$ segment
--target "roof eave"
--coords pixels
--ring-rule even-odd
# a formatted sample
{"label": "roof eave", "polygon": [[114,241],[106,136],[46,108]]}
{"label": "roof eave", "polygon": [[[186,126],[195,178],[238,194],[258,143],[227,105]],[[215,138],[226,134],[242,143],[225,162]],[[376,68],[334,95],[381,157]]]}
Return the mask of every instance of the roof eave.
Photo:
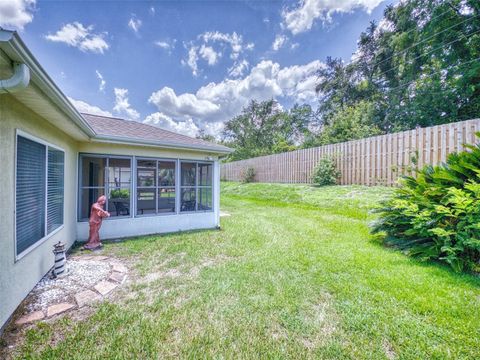
{"label": "roof eave", "polygon": [[86,122],[78,110],[72,105],[68,99],[48,75],[32,54],[18,35],[16,31],[5,30],[0,28],[0,43],[4,43],[8,47],[7,51],[7,55],[11,56],[13,53],[17,59],[24,63],[29,67],[32,81],[47,95],[51,98],[52,102],[61,110],[89,137],[95,136],[95,132],[91,126]]}
{"label": "roof eave", "polygon": [[199,145],[189,145],[181,143],[175,142],[162,141],[148,140],[144,140],[133,138],[124,137],[116,136],[110,136],[96,134],[91,140],[95,142],[122,144],[132,145],[151,146],[172,149],[177,149],[204,152],[218,154],[230,154],[235,150],[225,147],[224,149],[216,147],[203,146]]}

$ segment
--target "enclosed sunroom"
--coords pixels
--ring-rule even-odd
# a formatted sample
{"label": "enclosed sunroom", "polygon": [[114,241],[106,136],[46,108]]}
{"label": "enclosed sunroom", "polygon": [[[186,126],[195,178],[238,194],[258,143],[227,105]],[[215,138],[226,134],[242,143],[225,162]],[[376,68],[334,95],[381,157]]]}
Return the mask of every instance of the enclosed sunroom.
{"label": "enclosed sunroom", "polygon": [[219,159],[230,152],[229,148],[134,121],[88,114],[79,113],[39,64],[16,33],[0,29],[0,92],[0,174],[2,214],[0,223],[0,329],[21,301],[35,285],[53,266],[52,246],[60,240],[69,248],[76,241],[85,241],[88,236],[88,219],[90,206],[101,195],[107,196],[106,209],[112,214],[103,224],[100,233],[102,240],[168,232],[219,227],[220,182]]}

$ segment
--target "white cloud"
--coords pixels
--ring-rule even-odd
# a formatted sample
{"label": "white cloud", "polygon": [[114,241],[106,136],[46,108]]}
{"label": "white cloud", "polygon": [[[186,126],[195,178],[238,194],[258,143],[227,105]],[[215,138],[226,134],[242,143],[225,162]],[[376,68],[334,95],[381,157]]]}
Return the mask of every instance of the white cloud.
{"label": "white cloud", "polygon": [[154,44],[164,50],[171,52],[175,47],[176,41],[178,40],[174,39],[170,41],[156,41]]}
{"label": "white cloud", "polygon": [[216,31],[214,32],[206,32],[198,36],[206,43],[211,42],[217,42],[229,44],[231,48],[230,58],[235,61],[243,51],[248,50],[252,50],[255,44],[251,43],[244,44],[242,35],[239,35],[235,32],[229,34]]}
{"label": "white cloud", "polygon": [[186,115],[193,117],[207,117],[219,112],[219,107],[208,100],[203,100],[192,94],[187,93],[177,96],[174,91],[174,90],[168,87],[165,87],[160,90],[153,93],[149,99],[149,102],[157,106],[159,110],[164,112],[171,117],[180,117]]}
{"label": "white cloud", "polygon": [[284,46],[288,38],[285,35],[277,34],[274,41],[272,44],[272,48],[274,51],[278,51],[280,48]]}
{"label": "white cloud", "polygon": [[108,111],[103,110],[96,106],[92,105],[80,100],[76,100],[70,97],[68,97],[68,99],[76,109],[80,112],[98,115],[111,117],[113,115]]}
{"label": "white cloud", "polygon": [[140,114],[135,109],[131,108],[128,97],[128,90],[121,88],[114,88],[115,100],[115,105],[113,109],[116,112],[127,117],[129,119],[133,120],[137,120],[140,118]]}
{"label": "white cloud", "polygon": [[290,49],[293,50],[294,50],[299,47],[299,43],[293,43],[292,45],[291,43]]}
{"label": "white cloud", "polygon": [[228,73],[230,77],[237,78],[243,76],[244,73],[247,69],[248,71],[249,63],[247,60],[243,59],[242,61],[236,62],[234,64],[231,68],[228,69]]}
{"label": "white cloud", "polygon": [[170,43],[169,43],[165,41],[156,41],[155,44],[156,45],[161,48],[167,50],[169,50],[171,47]]}
{"label": "white cloud", "polygon": [[155,15],[156,11],[154,6],[151,6],[149,9],[150,14],[153,16]]}
{"label": "white cloud", "polygon": [[389,32],[393,31],[395,27],[393,23],[389,20],[385,18],[382,18],[379,22],[377,27],[375,31],[375,35],[378,35],[380,31],[381,32]]}
{"label": "white cloud", "polygon": [[194,137],[198,133],[199,129],[195,124],[192,119],[188,119],[183,121],[176,122],[170,117],[160,112],[156,112],[147,116],[143,122],[147,124],[155,126],[178,133]]}
{"label": "white cloud", "polygon": [[464,15],[470,15],[474,13],[474,8],[470,6],[470,4],[465,0],[464,0],[460,2],[459,7],[460,5],[460,11],[459,9],[460,14]]}
{"label": "white cloud", "polygon": [[186,61],[182,59],[181,61],[182,65],[188,65],[192,71],[192,73],[195,77],[198,76],[198,63],[197,65],[198,58],[197,51],[197,47],[193,46],[191,46],[188,52],[188,58]]}
{"label": "white cloud", "polygon": [[221,54],[216,52],[212,47],[208,46],[202,45],[199,50],[199,53],[202,58],[207,61],[208,65],[212,66],[216,64],[218,62],[218,58],[222,55]]}
{"label": "white cloud", "polygon": [[235,32],[231,33],[222,33],[218,31],[208,32],[198,35],[197,40],[183,44],[188,51],[188,59],[181,59],[181,63],[190,67],[194,76],[198,76],[200,72],[198,64],[199,57],[207,62],[209,66],[216,65],[223,53],[229,54],[229,58],[233,61],[233,65],[229,70],[230,73],[233,69],[239,69],[233,72],[236,76],[240,76],[245,68],[245,60],[239,57],[246,51],[251,51],[254,47],[254,43],[245,43],[242,36]]}
{"label": "white cloud", "polygon": [[306,0],[300,0],[297,6],[292,9],[284,9],[282,13],[283,25],[295,35],[311,29],[314,23],[318,19],[327,22],[331,20],[331,16],[335,13],[350,12],[357,8],[361,8],[369,13],[380,4],[383,0]]}
{"label": "white cloud", "polygon": [[13,28],[22,30],[26,24],[30,23],[33,19],[33,13],[32,13],[35,9],[36,0],[0,0],[0,26],[7,28]]}
{"label": "white cloud", "polygon": [[109,44],[104,39],[105,34],[93,33],[93,26],[91,25],[87,27],[78,22],[74,22],[65,25],[53,35],[51,34],[44,36],[47,40],[55,42],[61,42],[79,49],[84,52],[102,53],[109,48]]}
{"label": "white cloud", "polygon": [[[317,72],[323,65],[319,60],[307,64],[281,68],[279,64],[271,61],[262,61],[251,69],[250,73],[242,79],[227,79],[217,83],[212,82],[200,88],[194,93],[185,93],[177,95],[172,88],[165,87],[153,93],[149,99],[149,103],[155,105],[160,112],[177,124],[193,122],[200,129],[204,129],[209,133],[217,135],[224,122],[239,114],[244,106],[252,99],[261,101],[273,98],[283,98],[293,101],[308,102],[312,103],[316,101],[315,87],[317,80]],[[163,116],[161,121],[166,121]]]}
{"label": "white cloud", "polygon": [[132,14],[132,15],[128,23],[128,27],[134,31],[137,34],[139,30],[142,25],[142,21],[141,20],[137,18],[135,14]]}
{"label": "white cloud", "polygon": [[97,70],[96,71],[96,75],[99,81],[99,90],[100,92],[104,92],[106,84],[106,81],[104,79],[102,74]]}

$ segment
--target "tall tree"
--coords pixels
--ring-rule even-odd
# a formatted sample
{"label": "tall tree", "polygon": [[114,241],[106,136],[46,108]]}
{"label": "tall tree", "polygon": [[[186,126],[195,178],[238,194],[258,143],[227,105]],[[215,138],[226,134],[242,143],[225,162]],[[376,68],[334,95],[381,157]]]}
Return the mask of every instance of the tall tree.
{"label": "tall tree", "polygon": [[372,23],[360,36],[357,50],[351,63],[345,64],[339,59],[327,59],[325,68],[320,70],[317,88],[320,100],[319,115],[325,125],[331,126],[336,112],[344,112],[347,108],[365,100],[375,105],[372,121],[380,129],[385,132],[409,129],[419,126],[428,126],[478,117],[480,108],[480,2],[476,0],[410,0],[386,8],[383,18],[379,25]]}
{"label": "tall tree", "polygon": [[284,111],[275,100],[262,101],[264,102],[251,101],[248,106],[244,108],[241,114],[225,123],[223,134],[224,143],[235,148],[235,152],[229,156],[229,160],[238,160],[258,156],[288,151],[295,149],[303,140],[308,131],[308,127],[311,120],[314,115],[310,106],[306,105],[296,105],[289,111]]}

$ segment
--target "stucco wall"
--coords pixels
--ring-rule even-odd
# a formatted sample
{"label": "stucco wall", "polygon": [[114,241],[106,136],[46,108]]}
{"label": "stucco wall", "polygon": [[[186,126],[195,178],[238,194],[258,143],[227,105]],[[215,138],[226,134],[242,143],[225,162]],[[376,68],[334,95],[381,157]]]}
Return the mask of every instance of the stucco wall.
{"label": "stucco wall", "polygon": [[[1,206],[0,227],[0,329],[22,300],[36,284],[49,270],[53,265],[54,260],[52,252],[54,243],[61,241],[71,246],[76,239],[76,175],[77,159],[77,146],[75,141],[8,95],[0,95],[0,202]],[[64,225],[62,229],[17,261],[15,257],[14,222],[14,188],[15,150],[16,128],[61,148],[65,151],[65,184]]]}
{"label": "stucco wall", "polygon": [[[153,147],[131,146],[118,144],[86,142],[79,143],[33,112],[9,95],[0,95],[0,198],[1,210],[0,223],[0,328],[2,327],[20,303],[36,284],[51,268],[54,260],[52,250],[55,243],[62,240],[69,247],[77,240],[85,240],[88,233],[88,222],[77,222],[78,164],[78,153],[86,153],[179,159],[204,160],[214,161],[214,210],[210,212],[177,214],[171,215],[108,220],[102,226],[101,235],[104,239],[194,229],[219,227],[219,212],[220,176],[218,158],[210,154],[187,151],[158,149]],[[65,153],[65,184],[64,227],[45,240],[37,247],[18,260],[15,256],[14,221],[15,157],[15,145],[17,129],[63,149]]]}

